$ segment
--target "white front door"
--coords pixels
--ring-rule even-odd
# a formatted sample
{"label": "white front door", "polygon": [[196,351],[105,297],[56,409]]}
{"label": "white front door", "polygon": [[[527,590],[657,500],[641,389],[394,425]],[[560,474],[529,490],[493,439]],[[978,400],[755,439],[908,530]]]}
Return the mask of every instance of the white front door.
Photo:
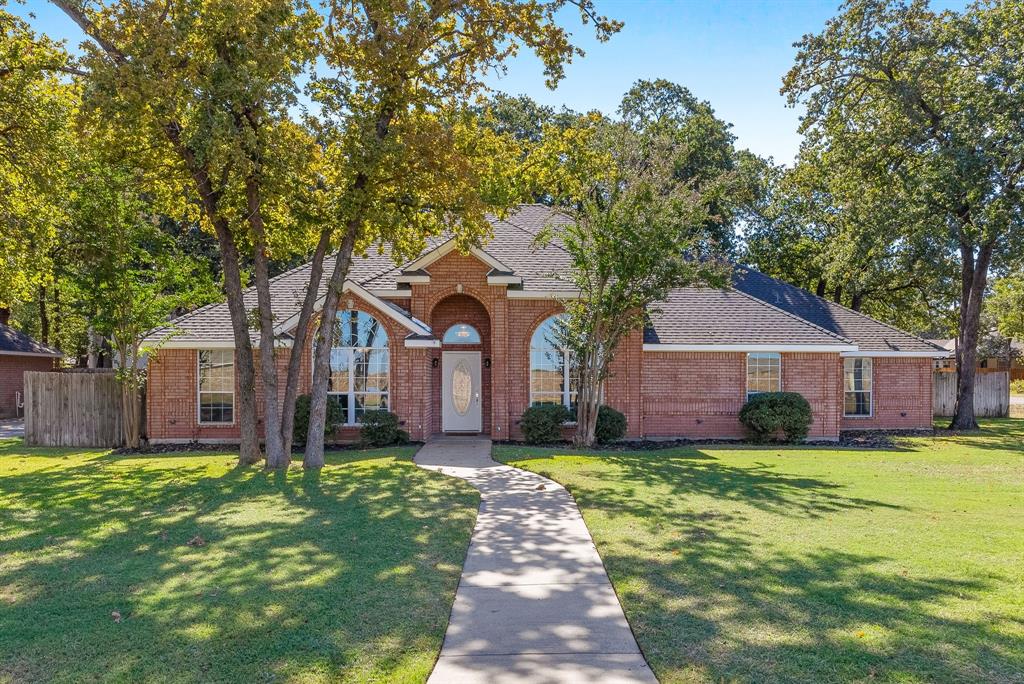
{"label": "white front door", "polygon": [[481,353],[477,351],[443,351],[442,356],[442,431],[447,432],[480,432],[482,427],[481,378]]}

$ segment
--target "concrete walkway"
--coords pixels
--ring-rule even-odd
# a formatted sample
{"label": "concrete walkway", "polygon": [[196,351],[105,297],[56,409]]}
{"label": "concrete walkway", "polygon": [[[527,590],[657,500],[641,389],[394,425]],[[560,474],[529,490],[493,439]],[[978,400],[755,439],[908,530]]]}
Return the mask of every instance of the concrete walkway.
{"label": "concrete walkway", "polygon": [[23,419],[15,419],[0,419],[0,438],[23,437],[24,435],[24,423]]}
{"label": "concrete walkway", "polygon": [[652,683],[657,682],[642,656],[574,500],[562,486],[538,475],[495,463],[490,457],[490,440],[478,438],[448,437],[431,440],[414,457],[418,465],[466,480],[482,492],[482,501],[439,660],[430,678],[429,684],[498,683]]}

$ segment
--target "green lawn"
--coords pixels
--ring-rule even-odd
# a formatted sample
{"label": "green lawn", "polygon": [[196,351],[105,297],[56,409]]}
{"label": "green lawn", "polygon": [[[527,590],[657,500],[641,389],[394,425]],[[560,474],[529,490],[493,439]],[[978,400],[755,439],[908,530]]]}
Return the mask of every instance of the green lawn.
{"label": "green lawn", "polygon": [[0,682],[56,681],[249,682],[276,681],[425,681],[439,651],[479,501],[476,491],[459,481],[417,469],[410,461],[414,448],[334,453],[320,474],[268,474],[253,468],[235,468],[233,455],[209,453],[143,457],[24,448],[19,440],[0,441]]}
{"label": "green lawn", "polygon": [[560,450],[497,446],[497,459],[541,473],[565,484],[576,497],[644,653],[662,682],[1024,682],[1024,420],[986,421],[982,434],[906,440],[891,450],[707,447],[640,452],[599,452],[589,455]]}

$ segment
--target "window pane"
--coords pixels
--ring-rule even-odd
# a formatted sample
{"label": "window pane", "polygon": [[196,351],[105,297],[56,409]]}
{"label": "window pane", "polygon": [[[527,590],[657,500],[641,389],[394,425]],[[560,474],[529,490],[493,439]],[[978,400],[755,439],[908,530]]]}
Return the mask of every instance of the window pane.
{"label": "window pane", "polygon": [[846,392],[844,402],[844,414],[850,416],[867,416],[871,415],[871,394],[868,392]]}
{"label": "window pane", "polygon": [[386,392],[388,387],[389,354],[388,350],[358,349],[353,351],[354,361],[354,392]]}
{"label": "window pane", "polygon": [[355,423],[361,422],[362,415],[365,411],[384,410],[388,410],[389,406],[387,394],[368,393],[364,394],[360,393],[354,393],[355,407]]}
{"label": "window pane", "polygon": [[752,353],[747,355],[747,393],[748,397],[753,394],[764,392],[776,392],[781,390],[781,355],[776,353]]}
{"label": "window pane", "polygon": [[347,392],[350,390],[349,385],[349,366],[351,362],[351,353],[349,349],[333,348],[330,357],[331,371],[328,383],[328,392]]}
{"label": "window pane", "polygon": [[388,344],[386,331],[377,319],[364,312],[358,311],[342,311],[337,314],[337,321],[335,331],[336,347],[363,347],[386,348]]}
{"label": "window pane", "polygon": [[481,337],[477,330],[471,325],[461,323],[452,326],[446,331],[443,337],[443,343],[448,344],[481,344]]}
{"label": "window pane", "polygon": [[199,355],[199,391],[234,392],[233,350],[200,350]]}
{"label": "window pane", "polygon": [[347,423],[349,419],[348,417],[349,395],[347,394],[328,394],[328,401],[337,404],[341,409],[343,422]]}
{"label": "window pane", "polygon": [[844,360],[844,389],[847,391],[870,391],[872,388],[872,360],[861,358],[849,358]]}
{"label": "window pane", "polygon": [[201,423],[231,423],[233,420],[233,394],[229,393],[213,393],[201,392],[199,396],[200,408],[199,414]]}

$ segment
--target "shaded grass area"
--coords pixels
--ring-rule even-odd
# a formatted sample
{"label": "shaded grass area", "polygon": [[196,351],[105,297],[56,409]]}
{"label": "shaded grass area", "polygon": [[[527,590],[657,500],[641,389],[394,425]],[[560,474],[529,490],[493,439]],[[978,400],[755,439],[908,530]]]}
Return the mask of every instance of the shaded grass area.
{"label": "shaded grass area", "polygon": [[508,446],[496,447],[495,459],[543,474],[566,485],[578,502],[641,647],[661,682],[1024,682],[1024,420],[992,420],[979,433],[901,439],[897,448],[885,450],[718,446],[637,452],[580,452]]}
{"label": "shaded grass area", "polygon": [[439,651],[480,498],[466,484],[414,467],[411,447],[331,453],[321,473],[266,473],[256,468],[235,468],[235,456],[209,453],[150,456],[114,456],[109,453],[24,448],[19,440],[0,441],[0,682],[57,681],[259,682],[264,681],[425,681]]}

